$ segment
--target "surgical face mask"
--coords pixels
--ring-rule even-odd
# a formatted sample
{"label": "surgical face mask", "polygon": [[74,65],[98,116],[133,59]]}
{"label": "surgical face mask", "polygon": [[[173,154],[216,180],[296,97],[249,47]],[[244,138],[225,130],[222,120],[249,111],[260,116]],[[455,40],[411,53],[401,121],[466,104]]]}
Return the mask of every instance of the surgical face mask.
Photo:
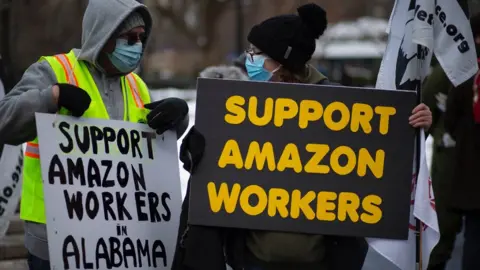
{"label": "surgical face mask", "polygon": [[142,42],[138,42],[132,45],[128,45],[128,40],[124,39],[117,39],[115,48],[114,52],[108,55],[111,62],[120,72],[130,72],[134,70],[137,66],[142,56],[143,52],[143,47]]}
{"label": "surgical face mask", "polygon": [[257,81],[269,81],[272,77],[275,72],[280,69],[281,66],[277,67],[274,71],[271,72],[265,69],[264,66],[265,60],[268,58],[263,55],[257,55],[248,55],[245,60],[245,66],[250,80]]}

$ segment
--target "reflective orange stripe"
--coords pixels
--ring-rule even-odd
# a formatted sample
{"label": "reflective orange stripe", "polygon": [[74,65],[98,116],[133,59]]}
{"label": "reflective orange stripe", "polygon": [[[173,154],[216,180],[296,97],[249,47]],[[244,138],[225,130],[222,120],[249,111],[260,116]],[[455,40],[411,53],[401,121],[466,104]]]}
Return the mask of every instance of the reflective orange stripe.
{"label": "reflective orange stripe", "polygon": [[26,145],[25,156],[33,158],[37,158],[37,160],[40,156],[39,155],[39,147],[37,143],[33,143],[29,142]]}
{"label": "reflective orange stripe", "polygon": [[66,78],[69,83],[73,85],[78,86],[78,82],[76,77],[73,71],[73,68],[68,58],[63,54],[58,54],[60,55],[55,55],[55,58],[59,61],[63,68],[65,73]]}
{"label": "reflective orange stripe", "polygon": [[133,96],[137,107],[140,108],[144,108],[144,105],[142,101],[138,91],[137,84],[136,80],[133,74],[132,75],[131,73],[126,76],[132,96]]}

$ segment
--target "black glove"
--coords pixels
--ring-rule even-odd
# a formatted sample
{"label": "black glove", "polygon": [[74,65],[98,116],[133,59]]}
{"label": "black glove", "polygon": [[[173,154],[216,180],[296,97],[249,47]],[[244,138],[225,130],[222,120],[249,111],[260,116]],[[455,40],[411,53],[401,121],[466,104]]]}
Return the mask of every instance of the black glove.
{"label": "black glove", "polygon": [[205,139],[203,135],[193,126],[184,138],[181,145],[180,150],[180,159],[183,163],[183,168],[189,172],[194,173],[203,156],[205,148]]}
{"label": "black glove", "polygon": [[183,121],[187,115],[189,110],[187,102],[182,99],[176,98],[167,98],[160,101],[152,102],[154,103],[145,104],[144,107],[151,110],[147,116],[147,123],[151,128],[156,130],[158,134],[162,134],[167,130],[175,128],[177,125]]}
{"label": "black glove", "polygon": [[70,111],[73,116],[78,117],[82,116],[89,107],[91,102],[91,99],[88,93],[84,90],[80,88],[70,84],[59,83],[55,85],[59,87],[58,107],[62,107]]}

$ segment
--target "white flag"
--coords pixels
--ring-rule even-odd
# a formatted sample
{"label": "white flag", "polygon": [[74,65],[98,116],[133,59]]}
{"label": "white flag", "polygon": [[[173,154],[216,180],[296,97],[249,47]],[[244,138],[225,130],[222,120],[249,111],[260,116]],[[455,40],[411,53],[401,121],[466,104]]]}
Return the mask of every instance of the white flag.
{"label": "white flag", "polygon": [[[22,174],[23,164],[23,150],[22,145],[17,146],[7,145],[3,145],[0,153],[0,238],[2,238],[6,233],[8,229],[10,219],[14,216],[20,199],[21,191]],[[0,99],[4,98],[5,92],[4,87],[0,79]]]}
{"label": "white flag", "polygon": [[[431,58],[434,53],[454,85],[458,85],[474,75],[477,70],[475,48],[468,18],[459,6],[457,1],[447,0],[396,0],[388,27],[389,39],[377,79],[377,88],[388,89],[418,90],[428,73]],[[431,251],[439,239],[439,231],[434,202],[434,197],[426,161],[425,142],[424,133],[422,132],[420,156],[420,168],[416,187],[415,180],[417,172],[413,171],[412,192],[412,203],[409,236],[407,241],[376,239],[369,239],[370,246],[401,269],[406,270],[415,269],[416,258],[415,217],[419,219],[424,225],[421,229],[422,233],[422,268],[426,269]],[[414,171],[416,166],[414,161]]]}
{"label": "white flag", "polygon": [[[379,72],[376,87],[384,89],[418,90],[426,76],[430,65],[431,58],[434,53],[451,81],[456,86],[474,76],[478,69],[474,41],[467,14],[465,14],[456,0],[396,0],[387,31],[389,35],[389,39]],[[378,239],[369,239],[370,246],[401,269],[406,270],[414,269],[415,265],[416,244],[415,239],[415,217],[422,221],[422,267],[426,269],[431,251],[439,239],[439,232],[434,200],[434,196],[426,160],[425,142],[424,133],[421,131],[421,156],[416,158],[420,158],[420,168],[416,187],[415,183],[416,171],[413,172],[412,192],[412,202],[409,237],[407,241],[401,241]]]}
{"label": "white flag", "polygon": [[457,0],[436,0],[435,12],[436,16],[434,27],[434,52],[437,59],[448,77],[455,87],[474,76],[478,70],[477,57],[473,35],[470,25],[468,16],[462,9]]}
{"label": "white flag", "polygon": [[[439,240],[439,231],[435,209],[433,191],[427,165],[425,143],[422,143],[421,146],[421,159],[420,172],[417,180],[417,176],[415,171],[416,165],[416,161],[414,158],[411,191],[411,204],[408,240],[396,240],[378,239],[372,238],[368,239],[370,246],[381,255],[393,263],[402,270],[408,270],[415,269],[416,259],[416,237],[415,233],[416,227],[415,217],[422,221],[422,240],[421,244],[422,254],[422,269],[427,269],[430,254],[433,248]],[[424,132],[421,132],[421,141],[425,142],[425,137]]]}

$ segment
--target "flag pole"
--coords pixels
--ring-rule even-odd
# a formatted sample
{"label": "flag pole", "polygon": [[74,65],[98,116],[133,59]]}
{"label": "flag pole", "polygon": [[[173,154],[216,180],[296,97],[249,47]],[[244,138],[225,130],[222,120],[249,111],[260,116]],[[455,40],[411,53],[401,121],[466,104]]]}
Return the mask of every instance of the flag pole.
{"label": "flag pole", "polygon": [[[416,270],[423,270],[422,263],[422,247],[421,243],[422,239],[422,223],[419,219],[415,217],[415,224],[416,250],[415,254],[416,260]],[[417,188],[420,171],[421,157],[421,145],[422,141],[421,135],[422,129],[418,128],[416,133],[416,145],[415,150],[416,160],[415,169],[416,167],[415,173],[416,171],[415,180],[415,188]],[[417,105],[422,102],[422,89],[423,79],[421,75],[417,91]],[[417,58],[425,57],[423,55],[422,45],[417,44]],[[417,66],[418,74],[422,74],[422,67],[420,64]],[[421,60],[416,62],[421,63]]]}

